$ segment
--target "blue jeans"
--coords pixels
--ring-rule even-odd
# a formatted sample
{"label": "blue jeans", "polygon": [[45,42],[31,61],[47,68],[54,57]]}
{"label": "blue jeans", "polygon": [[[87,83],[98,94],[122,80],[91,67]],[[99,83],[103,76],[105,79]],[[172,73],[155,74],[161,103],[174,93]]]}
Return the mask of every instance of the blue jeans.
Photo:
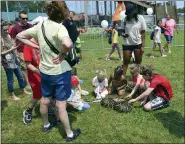
{"label": "blue jeans", "polygon": [[83,105],[82,110],[86,110],[90,109],[90,105],[86,102],[83,102]]}
{"label": "blue jeans", "polygon": [[19,85],[19,86],[21,89],[25,88],[25,83],[24,79],[20,70],[20,68],[13,69],[5,68],[4,68],[6,73],[7,79],[7,84],[8,90],[10,93],[14,92],[13,84],[14,80],[13,74],[15,74],[17,78]]}

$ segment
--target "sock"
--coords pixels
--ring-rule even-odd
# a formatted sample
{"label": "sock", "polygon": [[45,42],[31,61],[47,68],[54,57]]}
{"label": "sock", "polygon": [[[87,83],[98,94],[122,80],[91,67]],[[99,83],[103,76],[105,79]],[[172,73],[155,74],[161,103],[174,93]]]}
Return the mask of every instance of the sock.
{"label": "sock", "polygon": [[71,138],[73,137],[73,131],[72,133],[67,136]]}
{"label": "sock", "polygon": [[50,125],[50,123],[46,124],[48,125],[44,125],[45,128],[48,128]]}

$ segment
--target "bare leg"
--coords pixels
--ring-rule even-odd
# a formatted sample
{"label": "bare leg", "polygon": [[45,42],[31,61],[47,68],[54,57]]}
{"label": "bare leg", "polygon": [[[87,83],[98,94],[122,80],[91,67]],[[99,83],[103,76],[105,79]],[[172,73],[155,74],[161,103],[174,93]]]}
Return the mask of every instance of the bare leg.
{"label": "bare leg", "polygon": [[159,48],[161,56],[163,55],[161,44],[162,43],[158,43]]}
{"label": "bare leg", "polygon": [[56,106],[58,110],[59,117],[61,121],[64,126],[67,136],[71,135],[71,133],[73,133],[70,127],[69,121],[68,114],[66,110],[66,103],[68,102],[64,101],[56,101]]}
{"label": "bare leg", "polygon": [[136,49],[134,50],[135,60],[136,65],[137,64],[141,64],[142,60],[142,53],[140,49]]}
{"label": "bare leg", "polygon": [[131,51],[127,50],[124,50],[123,53],[123,78],[126,78],[126,74],[128,67],[129,61],[130,63],[131,55]]}
{"label": "bare leg", "polygon": [[44,125],[48,125],[49,124],[48,117],[48,109],[51,99],[50,101],[51,97],[50,98],[46,98],[42,97],[40,107],[40,111],[42,116],[43,122],[44,120]]}
{"label": "bare leg", "polygon": [[156,43],[154,41],[153,45],[152,52],[151,56],[154,56],[154,51],[156,47]]}

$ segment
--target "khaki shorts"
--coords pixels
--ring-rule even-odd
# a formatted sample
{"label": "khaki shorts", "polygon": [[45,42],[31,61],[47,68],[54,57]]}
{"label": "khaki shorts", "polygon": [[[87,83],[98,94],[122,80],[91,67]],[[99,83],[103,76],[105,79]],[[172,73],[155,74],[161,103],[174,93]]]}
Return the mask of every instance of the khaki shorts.
{"label": "khaki shorts", "polygon": [[20,66],[21,70],[26,70],[27,68],[26,69],[26,64],[24,60],[24,56],[23,53],[18,53],[18,57],[20,61]]}

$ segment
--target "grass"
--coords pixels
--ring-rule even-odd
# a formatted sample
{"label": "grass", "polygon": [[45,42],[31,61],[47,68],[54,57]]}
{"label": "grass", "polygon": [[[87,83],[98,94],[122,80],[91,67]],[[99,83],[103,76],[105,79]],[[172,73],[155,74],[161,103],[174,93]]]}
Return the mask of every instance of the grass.
{"label": "grass", "polygon": [[[77,128],[81,128],[82,132],[81,136],[73,142],[78,143],[184,143],[184,48],[176,47],[172,47],[172,54],[167,53],[168,58],[159,58],[159,51],[156,51],[157,58],[151,59],[147,56],[151,51],[150,49],[146,49],[143,57],[143,64],[152,64],[156,69],[156,71],[166,76],[172,84],[174,97],[170,106],[170,107],[161,110],[150,112],[145,112],[140,108],[134,107],[133,111],[127,114],[123,113],[119,113],[111,109],[104,108],[98,103],[90,103],[91,109],[82,113],[73,111],[69,112],[70,121],[73,129]],[[8,100],[8,96],[6,84],[6,77],[3,69],[2,72],[1,88],[2,92],[1,100],[2,126],[2,139],[2,143],[63,143],[65,136],[63,126],[59,125],[52,129],[51,133],[43,134],[41,130],[43,125],[39,111],[39,103],[37,106],[33,115],[33,121],[31,125],[25,125],[22,121],[22,114],[31,98],[30,96],[20,94],[20,90],[16,89],[15,92],[22,100],[18,102]],[[90,95],[82,97],[85,100],[93,100],[94,98],[92,94],[93,88],[91,85],[91,80],[95,75],[95,71],[103,67],[107,70],[108,75],[113,72],[113,70],[116,66],[121,64],[121,62],[118,58],[117,52],[113,53],[111,61],[104,61],[110,50],[97,51],[83,51],[83,58],[81,62],[77,67],[78,71],[78,77],[84,81],[82,88],[89,91]],[[15,79],[15,88],[19,87]],[[51,122],[55,117],[50,117]],[[137,102],[135,106],[140,105]]]}

